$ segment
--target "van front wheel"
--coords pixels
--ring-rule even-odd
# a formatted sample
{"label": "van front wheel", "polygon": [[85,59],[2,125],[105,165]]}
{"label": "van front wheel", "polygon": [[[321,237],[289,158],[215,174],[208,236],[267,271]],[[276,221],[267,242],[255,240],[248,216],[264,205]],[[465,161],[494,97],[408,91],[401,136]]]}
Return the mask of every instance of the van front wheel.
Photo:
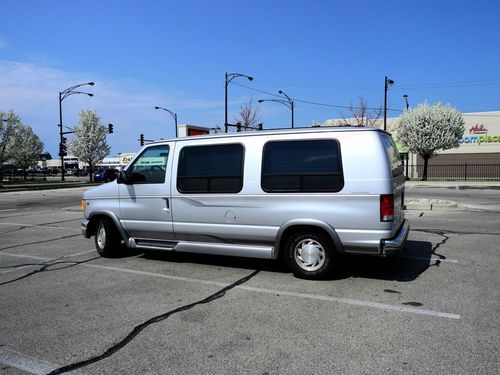
{"label": "van front wheel", "polygon": [[113,222],[107,217],[99,218],[96,224],[95,237],[95,243],[96,249],[99,254],[104,257],[110,257],[114,256],[117,252],[121,243],[121,238]]}
{"label": "van front wheel", "polygon": [[285,248],[285,261],[289,269],[293,272],[295,276],[308,279],[319,279],[327,277],[332,271],[336,260],[336,253],[331,239],[327,236],[321,233],[300,233],[290,237],[286,243]]}

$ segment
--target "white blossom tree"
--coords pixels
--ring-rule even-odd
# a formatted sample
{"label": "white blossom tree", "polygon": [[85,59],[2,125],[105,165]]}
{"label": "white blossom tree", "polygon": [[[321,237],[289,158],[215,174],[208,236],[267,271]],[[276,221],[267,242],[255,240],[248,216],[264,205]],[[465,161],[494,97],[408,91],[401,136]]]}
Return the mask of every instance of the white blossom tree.
{"label": "white blossom tree", "polygon": [[459,147],[459,141],[463,134],[465,126],[464,120],[462,114],[456,109],[449,105],[445,105],[438,103],[431,105],[424,103],[415,108],[407,111],[399,118],[396,130],[396,138],[404,144],[412,152],[419,154],[424,159],[424,164],[423,181],[427,180],[427,174],[428,160],[435,155],[437,150],[444,150]]}
{"label": "white blossom tree", "polygon": [[77,157],[81,161],[87,162],[90,172],[89,175],[92,182],[92,169],[109,154],[110,150],[106,140],[106,132],[105,128],[102,124],[100,118],[96,112],[88,109],[80,111],[80,117],[79,124],[74,127],[74,138],[68,142],[68,147],[71,153]]}
{"label": "white blossom tree", "polygon": [[[40,155],[43,151],[44,145],[40,138],[35,134],[30,126],[19,124],[16,127],[12,141],[8,144],[8,153],[11,159],[16,166],[26,172],[26,169],[36,164],[39,159]],[[26,180],[26,173],[24,173],[24,177]]]}
{"label": "white blossom tree", "polygon": [[9,145],[12,141],[14,137],[17,126],[21,123],[20,119],[13,111],[7,112],[9,113],[0,112],[0,183],[3,179],[3,164],[10,158],[9,151]]}

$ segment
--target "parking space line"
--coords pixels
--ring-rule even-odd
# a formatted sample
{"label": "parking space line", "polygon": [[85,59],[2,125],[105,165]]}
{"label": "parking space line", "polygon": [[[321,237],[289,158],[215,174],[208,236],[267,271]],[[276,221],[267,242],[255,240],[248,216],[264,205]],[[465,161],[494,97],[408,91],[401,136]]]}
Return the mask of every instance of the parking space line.
{"label": "parking space line", "polygon": [[[459,319],[462,317],[457,314],[424,309],[406,306],[386,304],[347,298],[305,293],[300,293],[287,291],[253,287],[242,285],[235,288],[248,291],[269,294],[315,300],[332,302],[378,309],[382,310],[399,312],[443,318],[454,319]],[[184,277],[136,270],[124,268],[85,263],[79,265],[85,267],[120,272],[158,278],[220,287],[225,287],[231,284],[221,282]],[[5,253],[0,252],[0,254],[28,258],[43,260],[54,260],[54,259],[31,256]]]}
{"label": "parking space line", "polygon": [[458,263],[458,261],[453,259],[442,258],[436,257],[427,257],[409,256],[400,256],[400,258],[417,260],[426,261],[436,261],[454,263]]}
{"label": "parking space line", "polygon": [[74,231],[81,232],[81,229],[77,228],[73,228],[58,226],[40,225],[32,224],[18,223],[0,222],[0,225],[8,226],[21,227],[35,227],[39,228],[56,229],[72,230]]}
{"label": "parking space line", "polygon": [[[252,287],[243,285],[235,288],[249,291],[275,295],[286,296],[332,302],[360,306],[375,308],[385,310],[437,317],[452,319],[460,319],[461,316],[457,314],[417,308],[405,306],[385,304],[374,302],[346,298],[304,293],[299,293],[286,291]],[[219,282],[204,280],[183,277],[128,269],[115,267],[105,266],[93,264],[82,264],[81,266],[129,273],[141,275],[200,284],[220,286],[224,287],[230,285],[228,284]]]}
{"label": "parking space line", "polygon": [[[31,374],[41,375],[49,373],[54,370],[61,367],[48,362],[24,355],[13,350],[6,348],[2,346],[0,349],[0,363],[11,367],[16,368]],[[68,372],[68,374],[80,374],[82,373],[72,372]]]}

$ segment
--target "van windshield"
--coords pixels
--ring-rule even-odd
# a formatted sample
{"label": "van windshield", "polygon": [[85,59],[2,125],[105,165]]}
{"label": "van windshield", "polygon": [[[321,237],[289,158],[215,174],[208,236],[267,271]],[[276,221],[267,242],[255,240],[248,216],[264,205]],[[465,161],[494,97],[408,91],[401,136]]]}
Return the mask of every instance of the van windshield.
{"label": "van windshield", "polygon": [[391,136],[387,134],[382,134],[382,139],[389,159],[391,166],[393,176],[397,176],[403,173],[403,167],[401,159],[399,153]]}

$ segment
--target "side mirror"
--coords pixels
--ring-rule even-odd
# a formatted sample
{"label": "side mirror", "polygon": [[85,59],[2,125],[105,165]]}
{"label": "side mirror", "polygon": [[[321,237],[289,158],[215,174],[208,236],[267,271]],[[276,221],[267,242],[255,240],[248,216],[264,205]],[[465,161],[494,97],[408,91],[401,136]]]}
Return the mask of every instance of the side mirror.
{"label": "side mirror", "polygon": [[118,175],[116,180],[118,184],[129,184],[132,182],[128,182],[131,180],[130,179],[126,171],[119,171]]}

